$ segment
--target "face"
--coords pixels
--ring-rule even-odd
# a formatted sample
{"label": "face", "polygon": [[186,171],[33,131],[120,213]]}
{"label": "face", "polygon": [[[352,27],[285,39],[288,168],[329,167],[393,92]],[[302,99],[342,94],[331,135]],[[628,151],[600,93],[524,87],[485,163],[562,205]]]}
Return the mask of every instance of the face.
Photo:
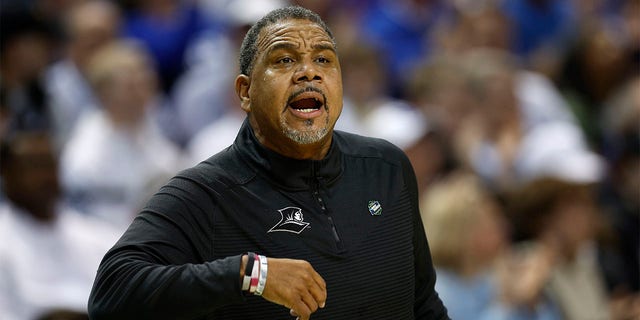
{"label": "face", "polygon": [[477,219],[471,232],[471,254],[476,256],[479,261],[483,260],[489,262],[494,260],[503,250],[506,246],[508,239],[508,233],[507,224],[500,211],[499,206],[491,201],[488,201],[477,208]]}
{"label": "face", "polygon": [[45,136],[37,135],[27,135],[14,142],[13,156],[9,162],[4,164],[6,171],[3,171],[4,177],[4,186],[7,193],[14,202],[38,218],[47,219],[53,213],[50,209],[55,203],[60,191],[58,182],[57,165],[50,142]]}
{"label": "face", "polygon": [[595,237],[596,233],[597,215],[597,206],[594,202],[592,195],[587,191],[581,190],[568,195],[561,199],[555,208],[555,213],[552,219],[553,229],[561,240],[566,254],[570,256],[574,255],[583,245]]}
{"label": "face", "polygon": [[68,30],[70,37],[71,53],[76,64],[81,68],[85,68],[88,61],[95,52],[106,43],[116,38],[120,21],[119,16],[116,10],[111,4],[103,2],[86,2],[78,5],[72,9],[68,21]]}
{"label": "face", "polygon": [[116,124],[127,126],[136,126],[143,120],[145,113],[155,94],[156,77],[148,63],[143,57],[131,54],[133,55],[125,57],[120,57],[121,61],[114,64],[111,71],[112,75],[99,90],[100,99],[111,118]]}
{"label": "face", "polygon": [[236,90],[241,100],[241,106],[249,115],[250,122],[259,141],[267,147],[286,156],[315,159],[322,158],[329,148],[331,141],[331,133],[342,109],[342,88],[341,71],[336,51],[330,38],[321,27],[307,20],[284,20],[267,27],[261,33],[257,42],[258,49],[252,72],[249,76],[241,75],[236,79]]}
{"label": "face", "polygon": [[10,46],[7,47],[6,51],[6,60],[19,73],[18,77],[29,79],[34,79],[38,77],[46,67],[50,60],[50,48],[48,40],[40,35],[35,33],[28,33],[11,42]]}

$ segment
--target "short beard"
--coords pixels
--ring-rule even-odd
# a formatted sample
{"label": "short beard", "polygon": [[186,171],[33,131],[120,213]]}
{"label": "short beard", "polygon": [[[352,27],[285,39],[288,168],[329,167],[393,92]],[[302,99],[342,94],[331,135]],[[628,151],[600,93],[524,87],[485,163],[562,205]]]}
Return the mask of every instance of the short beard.
{"label": "short beard", "polygon": [[[325,126],[317,130],[303,131],[297,130],[292,128],[287,125],[284,119],[281,119],[281,126],[283,129],[283,133],[289,138],[299,144],[310,144],[315,143],[321,141],[325,137],[329,130],[329,120],[327,116],[325,123]],[[311,127],[314,123],[314,119],[309,119],[304,122],[306,126]]]}

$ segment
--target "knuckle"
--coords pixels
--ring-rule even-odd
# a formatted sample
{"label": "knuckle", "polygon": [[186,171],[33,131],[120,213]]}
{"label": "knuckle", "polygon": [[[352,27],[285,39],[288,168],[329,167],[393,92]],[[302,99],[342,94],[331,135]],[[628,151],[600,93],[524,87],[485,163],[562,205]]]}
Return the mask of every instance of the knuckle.
{"label": "knuckle", "polygon": [[[289,301],[294,302],[298,300],[300,295],[299,290],[295,289],[297,290],[289,290],[286,295],[286,299]],[[293,303],[292,304],[293,306]]]}

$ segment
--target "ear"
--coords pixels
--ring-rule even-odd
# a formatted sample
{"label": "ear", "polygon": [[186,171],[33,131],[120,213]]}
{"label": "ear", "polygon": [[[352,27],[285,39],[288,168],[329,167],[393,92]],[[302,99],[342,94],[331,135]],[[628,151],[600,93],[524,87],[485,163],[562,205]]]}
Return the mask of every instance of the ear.
{"label": "ear", "polygon": [[250,79],[247,75],[241,74],[236,77],[235,83],[235,87],[236,93],[240,100],[241,104],[241,108],[246,112],[250,112],[251,106],[249,94],[250,83]]}

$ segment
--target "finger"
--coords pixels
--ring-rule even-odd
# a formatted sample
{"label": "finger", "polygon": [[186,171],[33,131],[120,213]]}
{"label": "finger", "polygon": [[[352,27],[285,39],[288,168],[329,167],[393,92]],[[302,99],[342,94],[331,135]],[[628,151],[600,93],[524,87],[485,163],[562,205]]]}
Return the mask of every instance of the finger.
{"label": "finger", "polygon": [[290,315],[296,317],[299,315],[292,309],[290,309]]}
{"label": "finger", "polygon": [[321,289],[326,290],[326,283],[320,274],[313,270],[312,275],[313,280],[314,280]]}
{"label": "finger", "polygon": [[293,312],[295,312],[299,318],[304,320],[309,319],[310,315],[311,315],[311,311],[306,304],[301,300],[297,301],[292,308]]}
{"label": "finger", "polygon": [[312,274],[312,277],[317,286],[311,286],[310,291],[314,298],[317,302],[320,308],[324,308],[327,296],[326,288],[326,284],[324,280],[315,270]]}
{"label": "finger", "polygon": [[301,298],[303,302],[307,305],[308,308],[311,312],[312,313],[316,311],[318,309],[319,303],[311,293],[305,293],[307,294],[303,294]]}
{"label": "finger", "polygon": [[[316,284],[312,284],[310,288],[308,288],[310,294],[309,298],[313,299],[314,302],[317,307],[323,308],[325,304],[327,296],[326,290],[325,289],[320,287]],[[310,306],[313,306],[308,303],[306,303]]]}

